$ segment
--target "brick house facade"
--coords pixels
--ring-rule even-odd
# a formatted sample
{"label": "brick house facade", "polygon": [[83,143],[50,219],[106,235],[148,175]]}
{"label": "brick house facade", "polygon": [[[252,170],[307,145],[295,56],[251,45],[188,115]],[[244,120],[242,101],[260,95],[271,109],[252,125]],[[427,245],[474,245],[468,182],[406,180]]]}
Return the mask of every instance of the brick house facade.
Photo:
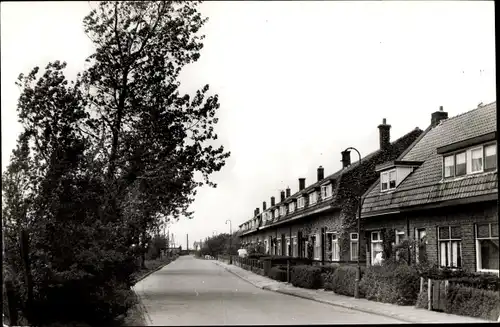
{"label": "brick house facade", "polygon": [[380,177],[364,195],[361,219],[365,236],[371,238],[368,243],[369,261],[372,262],[376,253],[380,251],[380,243],[398,243],[408,238],[416,242],[414,260],[424,259],[424,254],[430,262],[443,267],[462,268],[470,271],[499,272],[498,204],[498,195],[496,143],[496,101],[450,119],[442,109],[432,114],[431,125],[410,148],[395,161],[382,164],[377,167]]}
{"label": "brick house facade", "polygon": [[[274,197],[271,198],[271,205],[268,209],[264,201],[261,211],[258,207],[254,211],[253,218],[240,225],[240,238],[243,245],[261,241],[268,254],[288,254],[297,257],[311,257],[318,261],[327,262],[355,262],[357,254],[356,247],[366,248],[364,237],[357,236],[355,223],[359,197],[369,189],[379,176],[374,167],[389,160],[395,160],[422,134],[422,130],[417,128],[391,143],[390,138],[390,127],[384,119],[382,124],[378,126],[380,134],[380,148],[374,152],[362,158],[360,163],[351,164],[350,156],[343,154],[343,168],[331,175],[324,177],[324,169],[320,166],[317,170],[317,181],[306,187],[304,178],[299,178],[299,190],[292,195],[290,189],[281,192],[279,202],[275,204]],[[363,250],[360,257],[360,261],[365,261],[365,251]]]}

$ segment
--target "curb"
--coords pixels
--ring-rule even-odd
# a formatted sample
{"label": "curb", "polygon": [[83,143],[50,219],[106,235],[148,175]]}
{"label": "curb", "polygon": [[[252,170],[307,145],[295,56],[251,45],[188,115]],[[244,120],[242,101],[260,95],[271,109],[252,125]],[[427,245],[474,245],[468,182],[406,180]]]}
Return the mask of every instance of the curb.
{"label": "curb", "polygon": [[375,314],[379,316],[383,316],[399,320],[403,322],[412,323],[418,323],[418,322],[401,317],[398,315],[393,315],[379,312],[375,310],[366,309],[351,305],[347,304],[333,303],[331,301],[327,301],[319,299],[309,296],[295,293],[284,290],[272,289],[269,285],[259,286],[255,284],[251,281],[235,272],[218,263],[215,263],[219,266],[223,268],[227,271],[246,281],[254,286],[264,290],[271,291],[287,295],[310,300],[329,305],[341,307],[366,313]]}
{"label": "curb", "polygon": [[154,273],[171,263],[177,259],[175,259],[167,263],[161,265],[142,276],[134,280],[133,283],[132,288],[136,284],[150,275]]}
{"label": "curb", "polygon": [[254,283],[248,279],[244,277],[222,265],[217,262],[214,262],[219,266],[223,268],[227,271],[242,279],[256,287],[264,290],[271,291],[287,295],[314,301],[325,304],[329,305],[336,306],[367,313],[390,318],[398,320],[402,322],[409,323],[425,323],[427,322],[418,321],[396,314],[387,313],[354,305],[343,303],[336,303],[331,301],[319,299],[312,296],[295,293],[291,291],[276,289],[271,288],[270,285],[259,286]]}

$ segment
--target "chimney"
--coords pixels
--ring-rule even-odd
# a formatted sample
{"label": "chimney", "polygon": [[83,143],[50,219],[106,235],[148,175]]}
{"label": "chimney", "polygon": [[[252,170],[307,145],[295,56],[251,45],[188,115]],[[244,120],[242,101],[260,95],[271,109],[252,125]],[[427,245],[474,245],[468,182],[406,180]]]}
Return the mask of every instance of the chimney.
{"label": "chimney", "polygon": [[443,106],[440,106],[439,111],[432,113],[431,118],[431,126],[434,127],[438,125],[440,121],[448,118],[448,113],[443,111]]}
{"label": "chimney", "polygon": [[263,201],[263,211],[267,210],[266,209],[266,203],[267,202]]}
{"label": "chimney", "polygon": [[281,195],[280,193],[281,197],[281,201],[282,203],[285,199],[285,191],[281,191]]}
{"label": "chimney", "polygon": [[382,124],[378,126],[379,130],[380,145],[380,149],[382,150],[387,149],[390,145],[390,131],[391,125],[386,124],[386,120],[387,119],[383,118],[383,122]]}
{"label": "chimney", "polygon": [[317,170],[317,180],[318,182],[324,179],[324,168],[321,166],[319,166]]}
{"label": "chimney", "polygon": [[305,190],[305,178],[299,178],[299,191],[303,190],[304,188]]}
{"label": "chimney", "polygon": [[253,216],[254,218],[257,214],[257,210],[255,209],[254,209]]}
{"label": "chimney", "polygon": [[256,216],[260,213],[260,209],[258,208],[256,208]]}
{"label": "chimney", "polygon": [[350,166],[351,164],[350,151],[348,150],[346,150],[341,152],[342,158],[342,169],[344,169]]}
{"label": "chimney", "polygon": [[286,198],[290,197],[291,195],[291,191],[289,187],[287,187],[286,192]]}
{"label": "chimney", "polygon": [[270,204],[271,202],[271,207],[274,206],[275,206],[275,197],[273,197],[275,196],[271,197],[271,201]]}

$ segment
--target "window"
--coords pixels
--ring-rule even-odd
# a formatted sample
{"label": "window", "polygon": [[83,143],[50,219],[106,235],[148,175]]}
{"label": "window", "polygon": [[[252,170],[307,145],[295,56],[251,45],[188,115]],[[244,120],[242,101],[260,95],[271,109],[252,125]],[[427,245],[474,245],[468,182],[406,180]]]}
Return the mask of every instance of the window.
{"label": "window", "polygon": [[274,212],[274,218],[278,218],[280,215],[279,209],[275,209]]}
{"label": "window", "polygon": [[292,252],[292,256],[298,256],[298,246],[297,237],[295,236],[292,237],[293,243]]}
{"label": "window", "polygon": [[461,226],[447,226],[445,227],[439,227],[438,230],[439,256],[439,262],[441,267],[461,267]]}
{"label": "window", "polygon": [[499,244],[498,223],[492,223],[490,224],[480,224],[476,225],[476,248],[477,270],[480,271],[492,271],[499,272]]}
{"label": "window", "polygon": [[[395,244],[397,245],[402,243],[405,238],[405,232],[401,230],[396,230],[395,233]],[[399,251],[397,251],[396,254],[396,259],[399,259]]]}
{"label": "window", "polygon": [[337,235],[336,233],[327,233],[327,260],[333,261],[337,261],[340,260],[340,254]]}
{"label": "window", "polygon": [[488,171],[495,170],[497,167],[497,159],[496,148],[496,144],[492,144],[484,147],[484,171]]}
{"label": "window", "polygon": [[332,186],[333,185],[329,184],[321,187],[321,195],[322,199],[326,199],[332,196]]}
{"label": "window", "polygon": [[426,245],[427,243],[426,232],[425,228],[421,229],[416,229],[415,232],[415,237],[417,241],[416,254],[416,262],[418,263],[423,261],[426,254]]}
{"label": "window", "polygon": [[289,213],[293,213],[295,209],[295,203],[293,202],[292,201],[289,205]]}
{"label": "window", "polygon": [[286,214],[286,208],[284,205],[280,207],[280,216],[285,216]]}
{"label": "window", "polygon": [[482,172],[483,170],[483,151],[481,147],[480,148],[476,148],[471,150],[471,171],[472,173],[477,172]]}
{"label": "window", "polygon": [[396,188],[396,170],[392,170],[390,171],[381,173],[381,190],[383,191],[392,189]]}
{"label": "window", "polygon": [[357,260],[358,256],[358,245],[359,247],[358,240],[358,234],[356,233],[351,233],[350,236],[350,257],[351,261]]}
{"label": "window", "polygon": [[444,158],[444,177],[446,178],[455,176],[455,166],[454,155],[452,155]]}
{"label": "window", "polygon": [[461,176],[465,175],[467,170],[466,167],[466,153],[464,152],[462,152],[455,155],[455,163],[456,161],[455,170],[456,176]]}
{"label": "window", "polygon": [[313,192],[309,194],[309,203],[310,205],[314,205],[317,201],[317,193],[315,192]]}
{"label": "window", "polygon": [[265,253],[268,254],[269,254],[269,245],[268,240],[264,240],[265,249]]}
{"label": "window", "polygon": [[290,238],[288,238],[290,237],[286,238],[286,256],[290,256]]}
{"label": "window", "polygon": [[277,255],[282,255],[282,246],[281,239],[278,239],[277,242]]}
{"label": "window", "polygon": [[304,197],[301,197],[298,199],[298,203],[297,208],[303,208],[305,205],[305,201]]}
{"label": "window", "polygon": [[321,241],[320,234],[316,234],[313,238],[312,240],[313,244],[313,256],[315,260],[320,260],[321,258]]}
{"label": "window", "polygon": [[371,233],[371,261],[372,265],[379,264],[383,263],[382,262],[383,245],[380,231],[376,231]]}

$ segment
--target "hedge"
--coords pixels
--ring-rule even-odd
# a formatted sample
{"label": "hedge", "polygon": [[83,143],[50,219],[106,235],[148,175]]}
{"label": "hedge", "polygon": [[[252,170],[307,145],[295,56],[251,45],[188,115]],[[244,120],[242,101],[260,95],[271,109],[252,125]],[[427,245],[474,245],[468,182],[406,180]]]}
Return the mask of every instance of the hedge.
{"label": "hedge", "polygon": [[[449,284],[445,307],[445,312],[447,313],[473,317],[489,320],[496,321],[500,314],[500,295],[497,291],[478,289],[461,285],[457,285]],[[428,300],[427,287],[424,287],[424,291],[419,294],[416,307],[421,308],[428,308]]]}
{"label": "hedge", "polygon": [[434,280],[448,280],[452,283],[461,284],[470,287],[487,290],[500,291],[500,277],[496,275],[464,271],[465,270],[452,270],[448,268],[441,268],[434,266],[429,267],[417,267],[420,276],[426,279],[430,278]]}
{"label": "hedge", "polygon": [[321,275],[321,287],[325,289],[325,290],[329,290],[332,291],[333,289],[333,277],[334,271],[340,266],[337,264],[333,265],[327,266],[322,266],[321,269],[322,270]]}
{"label": "hedge", "polygon": [[366,271],[360,283],[360,292],[364,294],[367,299],[376,301],[401,305],[415,305],[418,297],[419,289],[419,276],[415,268],[404,264],[389,264],[378,266],[370,266]]}
{"label": "hedge", "polygon": [[321,268],[305,265],[299,265],[291,267],[291,282],[294,286],[303,288],[312,289],[319,289],[321,286]]}
{"label": "hedge", "polygon": [[272,267],[269,272],[269,277],[275,280],[286,282],[287,280],[287,271],[276,267]]}
{"label": "hedge", "polygon": [[[338,294],[350,296],[354,296],[355,280],[357,267],[351,266],[340,266],[335,269],[332,275],[331,287],[334,292]],[[363,276],[364,268],[366,267],[362,267],[361,272],[361,277]],[[364,296],[363,295],[362,291],[360,287],[360,296]]]}

